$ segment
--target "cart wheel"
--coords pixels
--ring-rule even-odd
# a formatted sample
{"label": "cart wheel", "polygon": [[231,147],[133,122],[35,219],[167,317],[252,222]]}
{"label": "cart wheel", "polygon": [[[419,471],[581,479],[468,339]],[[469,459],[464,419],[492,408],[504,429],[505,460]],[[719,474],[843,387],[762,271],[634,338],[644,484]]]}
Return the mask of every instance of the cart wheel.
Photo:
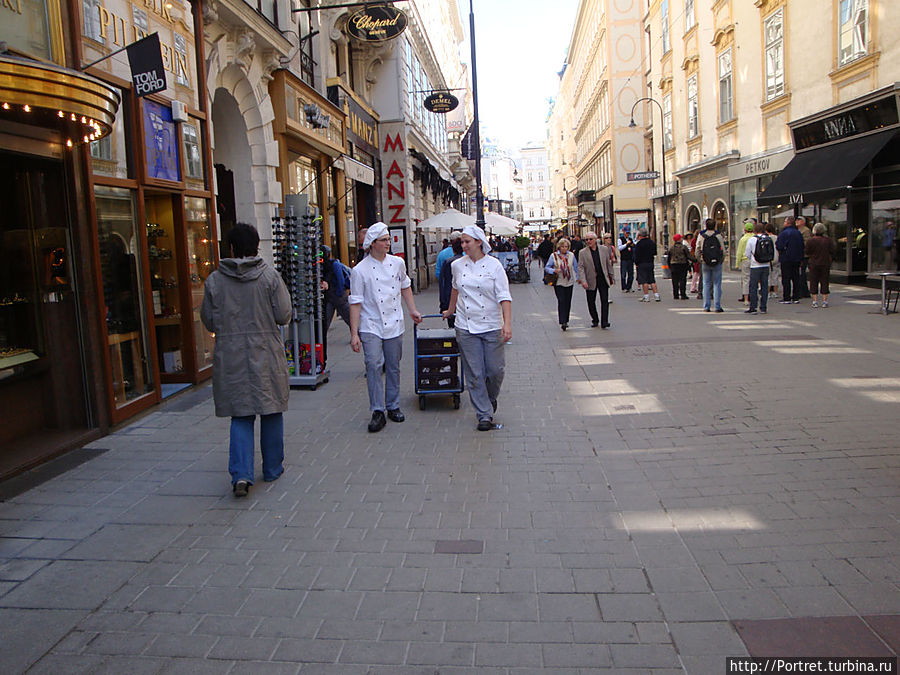
{"label": "cart wheel", "polygon": [[322,383],[323,384],[327,384],[329,382],[329,378],[325,378]]}
{"label": "cart wheel", "polygon": [[460,407],[460,395],[458,394],[454,394],[453,397],[453,403],[454,409],[459,409]]}
{"label": "cart wheel", "polygon": [[426,398],[424,395],[420,395],[419,398],[419,406],[420,410],[425,410],[426,408]]}

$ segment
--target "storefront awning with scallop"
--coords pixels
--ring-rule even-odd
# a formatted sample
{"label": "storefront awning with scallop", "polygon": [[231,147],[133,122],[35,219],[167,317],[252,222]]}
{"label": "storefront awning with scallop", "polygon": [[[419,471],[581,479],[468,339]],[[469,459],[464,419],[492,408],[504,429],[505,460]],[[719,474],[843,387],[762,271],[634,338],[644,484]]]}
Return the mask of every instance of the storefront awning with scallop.
{"label": "storefront awning with scallop", "polygon": [[0,119],[54,129],[60,132],[63,142],[70,146],[98,140],[111,132],[120,101],[119,94],[114,88],[98,79],[80,72],[54,65],[13,56],[0,56]]}

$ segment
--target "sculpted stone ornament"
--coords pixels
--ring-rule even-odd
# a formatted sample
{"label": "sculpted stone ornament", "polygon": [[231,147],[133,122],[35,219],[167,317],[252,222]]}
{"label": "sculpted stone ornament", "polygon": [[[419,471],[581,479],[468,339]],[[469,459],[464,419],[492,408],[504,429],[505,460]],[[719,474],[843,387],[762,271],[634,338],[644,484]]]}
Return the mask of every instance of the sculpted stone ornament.
{"label": "sculpted stone ornament", "polygon": [[217,0],[206,0],[202,5],[204,24],[208,26],[210,24],[218,21],[218,4]]}
{"label": "sculpted stone ornament", "polygon": [[240,30],[237,34],[233,41],[234,45],[234,60],[242,69],[245,73],[249,71],[253,60],[253,54],[255,47],[255,40],[252,32],[248,30]]}

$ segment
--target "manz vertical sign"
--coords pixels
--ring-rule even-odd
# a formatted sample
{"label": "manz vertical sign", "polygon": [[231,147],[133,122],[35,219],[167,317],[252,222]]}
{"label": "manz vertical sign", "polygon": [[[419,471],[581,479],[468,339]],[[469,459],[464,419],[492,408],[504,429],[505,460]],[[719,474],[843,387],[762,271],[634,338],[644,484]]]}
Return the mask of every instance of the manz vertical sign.
{"label": "manz vertical sign", "polygon": [[135,94],[140,97],[166,90],[167,86],[158,32],[144,38],[127,46],[127,51]]}

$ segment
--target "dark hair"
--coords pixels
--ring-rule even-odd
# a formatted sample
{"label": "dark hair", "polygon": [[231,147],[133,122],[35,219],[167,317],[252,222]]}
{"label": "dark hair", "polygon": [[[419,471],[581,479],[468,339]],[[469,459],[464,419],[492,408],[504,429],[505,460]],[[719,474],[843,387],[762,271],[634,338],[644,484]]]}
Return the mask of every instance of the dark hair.
{"label": "dark hair", "polygon": [[450,243],[452,250],[455,255],[460,255],[463,253],[461,237],[457,237],[452,239]]}
{"label": "dark hair", "polygon": [[227,241],[232,250],[232,255],[236,258],[252,257],[257,255],[259,244],[259,234],[255,227],[246,223],[236,223],[229,231],[227,235]]}
{"label": "dark hair", "polygon": [[764,223],[766,230],[766,232],[772,234],[776,234],[777,232],[777,228],[774,223],[766,222]]}
{"label": "dark hair", "polygon": [[709,230],[715,230],[716,228],[715,221],[711,218],[707,218],[705,222],[706,229]]}

